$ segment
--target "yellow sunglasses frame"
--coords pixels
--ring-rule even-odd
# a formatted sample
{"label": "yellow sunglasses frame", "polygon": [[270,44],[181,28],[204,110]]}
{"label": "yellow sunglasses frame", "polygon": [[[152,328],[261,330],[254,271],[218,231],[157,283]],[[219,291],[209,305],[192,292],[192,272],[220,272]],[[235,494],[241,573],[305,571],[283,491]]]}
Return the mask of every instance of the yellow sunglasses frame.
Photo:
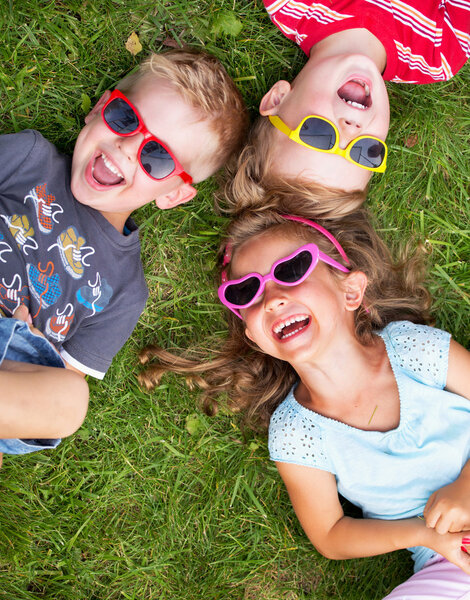
{"label": "yellow sunglasses frame", "polygon": [[[339,131],[333,122],[326,118],[316,115],[309,115],[303,119],[296,129],[292,130],[276,115],[269,115],[269,120],[275,128],[282,132],[291,140],[311,150],[315,150],[321,152],[339,155],[360,168],[370,171],[380,173],[385,172],[388,152],[388,148],[385,142],[376,137],[368,135],[360,136],[352,140],[345,149],[339,148]],[[308,118],[314,118],[322,120],[330,124],[334,129],[336,136],[336,140],[333,148],[327,150],[315,148],[307,144],[300,139],[299,133],[303,125]],[[385,151],[383,162],[379,167],[371,168],[360,164],[352,159],[350,155],[352,149],[355,144],[362,139],[373,139],[383,144]]]}

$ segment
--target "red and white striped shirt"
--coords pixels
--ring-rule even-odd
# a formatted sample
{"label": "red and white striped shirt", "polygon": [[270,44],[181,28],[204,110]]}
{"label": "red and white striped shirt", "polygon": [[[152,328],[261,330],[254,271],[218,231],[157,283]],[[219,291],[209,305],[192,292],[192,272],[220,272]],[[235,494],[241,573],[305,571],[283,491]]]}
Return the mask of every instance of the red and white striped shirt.
{"label": "red and white striped shirt", "polygon": [[470,56],[470,0],[364,0],[324,0],[317,2],[310,0],[263,0],[272,21],[288,38],[296,42],[307,55],[315,44],[328,36],[343,30],[355,28],[366,28],[380,40],[386,49],[387,65],[383,75],[384,79],[396,82],[425,84],[449,79],[456,74]]}

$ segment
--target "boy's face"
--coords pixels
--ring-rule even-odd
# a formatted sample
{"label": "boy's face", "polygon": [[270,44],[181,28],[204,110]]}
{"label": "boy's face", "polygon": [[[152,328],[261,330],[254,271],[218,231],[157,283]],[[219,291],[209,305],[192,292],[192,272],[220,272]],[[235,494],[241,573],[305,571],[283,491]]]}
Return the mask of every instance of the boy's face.
{"label": "boy's face", "polygon": [[[119,136],[111,131],[102,120],[101,110],[111,93],[107,91],[85,119],[86,124],[78,136],[73,155],[71,186],[73,194],[79,202],[100,211],[106,216],[114,214],[129,216],[132,211],[154,200],[159,208],[169,208],[190,200],[196,193],[195,189],[175,175],[160,181],[150,178],[140,165],[137,154],[144,137],[142,133],[126,137]],[[214,137],[208,126],[172,87],[164,81],[144,76],[126,96],[137,109],[148,130],[162,141],[173,153],[187,173],[196,179],[195,167],[198,148],[203,144],[215,144]]]}
{"label": "boy's face", "polygon": [[[374,62],[364,55],[338,55],[319,59],[311,58],[291,85],[285,81],[278,81],[261,101],[260,110],[261,115],[278,115],[290,129],[295,129],[306,115],[317,115],[331,120],[336,126],[340,135],[339,146],[344,149],[354,139],[363,135],[370,135],[385,141],[389,125],[389,103],[384,81]],[[273,168],[278,174],[313,180],[327,186],[348,190],[363,189],[367,184],[372,173],[350,162],[338,155],[315,151],[294,142],[277,129],[273,134]]]}

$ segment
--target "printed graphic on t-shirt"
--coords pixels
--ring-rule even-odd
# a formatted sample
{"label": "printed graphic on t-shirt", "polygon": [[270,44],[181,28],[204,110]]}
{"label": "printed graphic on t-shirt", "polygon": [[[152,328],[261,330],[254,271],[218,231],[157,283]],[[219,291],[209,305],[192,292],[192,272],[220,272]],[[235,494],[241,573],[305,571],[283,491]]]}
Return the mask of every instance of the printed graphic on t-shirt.
{"label": "printed graphic on t-shirt", "polygon": [[29,200],[33,202],[35,206],[38,225],[41,232],[47,234],[51,233],[53,226],[53,222],[58,223],[56,216],[59,214],[63,213],[63,209],[59,204],[55,202],[55,196],[51,194],[47,194],[47,184],[44,183],[35,187],[25,196],[24,200],[25,204]]}
{"label": "printed graphic on t-shirt", "polygon": [[4,215],[0,215],[7,225],[11,234],[14,238],[20,250],[27,256],[30,250],[38,250],[38,244],[34,236],[34,228],[30,224],[27,215],[22,215],[14,214],[10,216]]}
{"label": "printed graphic on t-shirt", "polygon": [[46,308],[54,304],[62,294],[62,289],[60,285],[60,278],[58,273],[54,273],[54,265],[50,260],[44,268],[39,262],[37,266],[32,264],[27,264],[26,267],[31,294],[39,304],[38,311],[32,316],[33,320],[39,313],[42,308]]}
{"label": "printed graphic on t-shirt", "polygon": [[113,294],[113,290],[105,278],[101,278],[100,274],[96,272],[96,277],[94,282],[88,280],[88,285],[80,287],[76,294],[78,302],[79,302],[92,311],[92,316],[101,311],[107,306]]}
{"label": "printed graphic on t-shirt", "polygon": [[62,343],[66,338],[66,337],[74,318],[74,308],[72,304],[68,303],[63,310],[57,309],[55,316],[49,318],[46,323],[45,335],[46,335],[51,339],[58,343]]}
{"label": "printed graphic on t-shirt", "polygon": [[7,262],[5,258],[4,259],[3,254],[7,254],[12,252],[12,248],[11,247],[8,243],[4,241],[4,237],[2,233],[0,231],[0,262],[6,263]]}
{"label": "printed graphic on t-shirt", "polygon": [[49,246],[48,251],[55,247],[58,248],[63,265],[67,273],[75,279],[78,279],[82,277],[86,266],[90,266],[86,259],[89,256],[93,255],[95,252],[94,248],[85,245],[86,241],[84,237],[80,236],[75,226],[71,226],[62,232],[57,238],[57,243]]}
{"label": "printed graphic on t-shirt", "polygon": [[27,285],[23,285],[21,276],[19,274],[15,274],[10,282],[6,278],[2,278],[0,285],[0,306],[7,311],[10,315],[22,304],[27,304],[29,300],[28,287]]}

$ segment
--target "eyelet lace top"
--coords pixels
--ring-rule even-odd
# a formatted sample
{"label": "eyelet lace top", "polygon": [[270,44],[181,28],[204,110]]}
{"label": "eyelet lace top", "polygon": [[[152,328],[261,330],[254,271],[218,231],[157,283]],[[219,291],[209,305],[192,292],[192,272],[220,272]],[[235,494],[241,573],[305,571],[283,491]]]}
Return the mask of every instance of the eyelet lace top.
{"label": "eyelet lace top", "polygon": [[[309,410],[296,401],[293,388],[271,417],[269,432],[269,451],[272,460],[297,464],[329,471],[335,475],[339,492],[362,509],[365,517],[384,519],[399,519],[421,515],[428,498],[433,492],[456,479],[470,454],[470,401],[443,389],[446,383],[450,335],[441,330],[404,321],[391,323],[377,334],[383,338],[397,384],[400,398],[400,421],[397,428],[386,432],[360,430]],[[416,571],[434,554],[425,548],[413,548]]]}

